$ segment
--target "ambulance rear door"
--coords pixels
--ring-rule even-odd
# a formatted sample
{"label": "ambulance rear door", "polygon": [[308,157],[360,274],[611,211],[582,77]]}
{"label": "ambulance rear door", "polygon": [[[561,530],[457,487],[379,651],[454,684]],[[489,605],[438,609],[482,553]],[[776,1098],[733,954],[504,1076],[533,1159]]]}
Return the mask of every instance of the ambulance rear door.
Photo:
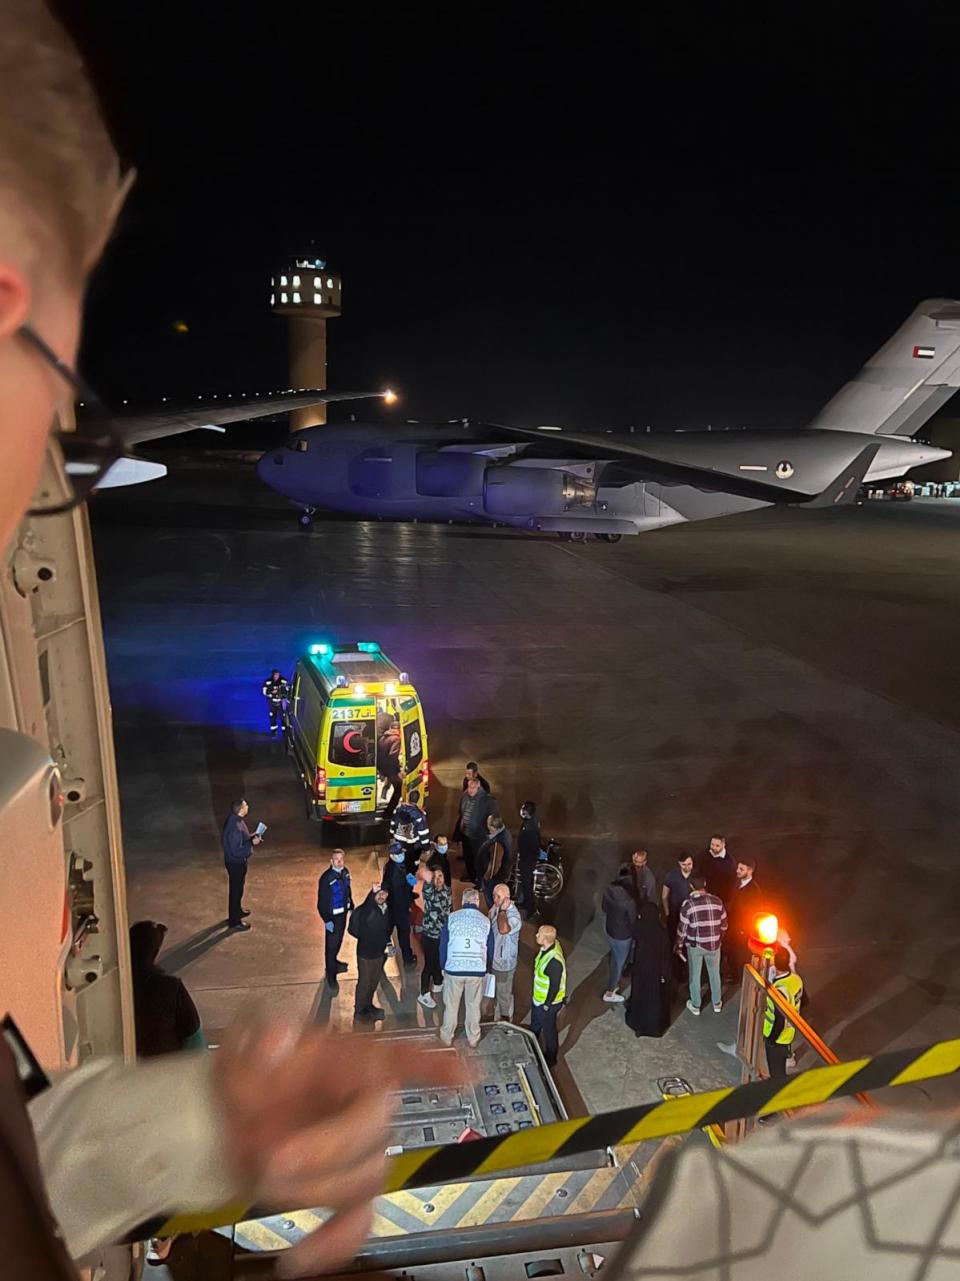
{"label": "ambulance rear door", "polygon": [[400,698],[400,718],[403,740],[404,797],[423,807],[426,800],[428,789],[428,768],[426,735],[420,702],[416,696],[405,695]]}

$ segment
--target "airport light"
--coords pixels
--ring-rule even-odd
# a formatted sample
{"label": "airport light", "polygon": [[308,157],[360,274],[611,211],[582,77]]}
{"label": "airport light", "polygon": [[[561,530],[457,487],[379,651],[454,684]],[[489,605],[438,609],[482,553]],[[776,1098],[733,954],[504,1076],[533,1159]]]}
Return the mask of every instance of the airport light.
{"label": "airport light", "polygon": [[398,396],[396,392],[391,389],[387,389],[383,394],[384,403],[388,405],[394,405],[398,400]]}
{"label": "airport light", "polygon": [[759,957],[765,962],[772,960],[773,949],[777,942],[779,933],[779,922],[777,916],[771,913],[760,913],[755,916],[748,943],[751,954],[755,957]]}
{"label": "airport light", "polygon": [[777,940],[779,929],[779,923],[776,915],[769,913],[763,913],[756,916],[754,923],[754,935],[764,946],[772,946]]}

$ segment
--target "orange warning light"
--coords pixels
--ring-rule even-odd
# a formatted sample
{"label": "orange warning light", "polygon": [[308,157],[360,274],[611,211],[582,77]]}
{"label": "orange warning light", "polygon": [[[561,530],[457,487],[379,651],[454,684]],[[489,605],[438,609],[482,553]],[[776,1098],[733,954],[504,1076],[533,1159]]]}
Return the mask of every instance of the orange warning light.
{"label": "orange warning light", "polygon": [[391,389],[387,389],[383,394],[384,402],[389,405],[392,405],[396,403],[398,399],[397,393]]}
{"label": "orange warning light", "polygon": [[777,942],[779,930],[779,923],[776,915],[768,913],[756,915],[754,923],[753,937],[766,947],[772,946]]}

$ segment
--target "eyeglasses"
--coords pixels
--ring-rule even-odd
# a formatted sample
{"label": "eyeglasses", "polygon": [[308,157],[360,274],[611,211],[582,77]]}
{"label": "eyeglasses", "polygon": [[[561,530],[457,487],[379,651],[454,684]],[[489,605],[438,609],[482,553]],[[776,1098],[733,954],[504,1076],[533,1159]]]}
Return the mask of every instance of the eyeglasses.
{"label": "eyeglasses", "polygon": [[72,495],[64,501],[59,495],[41,490],[29,512],[30,516],[49,516],[69,512],[85,501],[117,460],[126,453],[122,438],[107,409],[76,372],[62,360],[30,326],[24,325],[19,328],[19,335],[58,375],[71,389],[85,411],[81,429],[69,432],[57,431],[53,433],[63,455],[64,468]]}

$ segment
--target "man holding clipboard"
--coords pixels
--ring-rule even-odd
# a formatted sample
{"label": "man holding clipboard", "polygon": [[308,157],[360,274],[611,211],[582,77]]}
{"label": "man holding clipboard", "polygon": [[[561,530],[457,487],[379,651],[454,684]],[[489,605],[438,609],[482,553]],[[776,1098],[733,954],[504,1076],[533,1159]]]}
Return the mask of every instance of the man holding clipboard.
{"label": "man holding clipboard", "polygon": [[228,876],[229,886],[228,929],[235,931],[247,931],[252,927],[242,919],[250,914],[242,905],[242,901],[248,862],[254,847],[260,844],[263,836],[267,829],[265,824],[259,823],[254,834],[250,833],[245,820],[249,808],[245,798],[233,802],[223,829],[222,840],[225,866]]}

